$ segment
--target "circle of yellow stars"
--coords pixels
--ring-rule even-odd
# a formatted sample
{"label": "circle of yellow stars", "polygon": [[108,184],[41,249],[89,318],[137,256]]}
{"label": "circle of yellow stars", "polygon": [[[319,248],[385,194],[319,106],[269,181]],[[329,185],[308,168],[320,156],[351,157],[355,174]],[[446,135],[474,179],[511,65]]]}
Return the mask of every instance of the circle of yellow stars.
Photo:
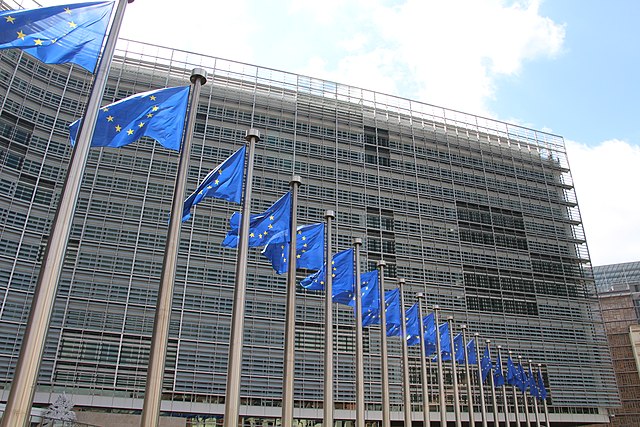
{"label": "circle of yellow stars", "polygon": [[[57,42],[59,38],[53,38],[48,40],[44,40],[40,38],[33,39],[34,47],[39,46],[43,46],[46,44],[53,44]],[[16,33],[17,35],[17,39],[24,41],[28,38],[28,34],[23,31],[23,29],[19,29]],[[16,25],[17,18],[8,14],[5,18],[5,23]],[[67,23],[70,32],[79,26],[73,20],[69,20]],[[68,7],[64,7],[64,14],[72,15],[72,10]],[[64,37],[64,34],[60,35]]]}
{"label": "circle of yellow stars", "polygon": [[[302,249],[297,250],[296,259],[300,259],[303,253],[304,254],[307,250],[308,244],[306,243],[307,237],[303,235],[302,236],[302,231],[298,231],[297,234],[301,236],[300,240],[304,243],[301,245]],[[283,258],[283,262],[286,263],[287,259],[285,253],[284,254],[285,249],[285,245],[284,244],[280,246],[282,251],[281,257]],[[321,284],[325,284],[322,281]]]}
{"label": "circle of yellow stars", "polygon": [[[143,116],[150,120],[154,115],[159,109],[159,105],[154,105],[148,113]],[[115,124],[114,128],[116,133],[120,133],[124,128],[119,124]],[[106,122],[114,123],[115,117],[110,114],[106,118]],[[144,121],[140,121],[137,125],[138,129],[142,129],[146,124]],[[126,131],[127,135],[133,135],[135,131],[133,128],[128,128]],[[110,110],[108,106],[101,108],[101,111],[106,113]],[[150,101],[156,101],[156,95],[150,95],[149,98]]]}
{"label": "circle of yellow stars", "polygon": [[[258,234],[258,238],[261,239],[265,238],[269,233],[268,229],[263,231],[259,233]],[[254,238],[255,236],[255,232],[250,232],[249,235],[250,238]],[[272,214],[270,217],[269,215],[269,220],[273,222],[275,218]],[[273,229],[273,226],[271,222],[267,227],[269,230]]]}
{"label": "circle of yellow stars", "polygon": [[[207,185],[204,189],[200,190],[198,194],[202,195],[207,191],[213,189],[214,186],[218,186],[220,183],[220,181],[217,177],[216,179],[212,181],[213,185],[211,183]],[[215,170],[214,173],[217,173],[219,177],[221,176],[223,172],[223,168],[219,168],[216,172]]]}

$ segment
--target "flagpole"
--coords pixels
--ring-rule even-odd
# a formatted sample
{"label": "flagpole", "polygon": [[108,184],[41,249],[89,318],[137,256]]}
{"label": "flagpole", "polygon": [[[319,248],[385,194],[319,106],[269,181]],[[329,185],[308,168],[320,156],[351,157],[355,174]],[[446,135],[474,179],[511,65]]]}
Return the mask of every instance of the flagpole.
{"label": "flagpole", "polygon": [[[495,390],[495,383],[492,370],[491,368],[489,373],[490,381],[490,385],[492,397],[492,405],[494,421],[494,426],[497,427],[499,426],[498,407],[497,402],[497,398]],[[486,341],[487,348],[489,348],[489,357],[491,358],[490,346],[491,340],[487,339]]]}
{"label": "flagpole", "polygon": [[296,247],[297,241],[297,211],[298,191],[302,181],[300,176],[294,175],[290,181],[291,195],[290,231],[288,260],[285,323],[284,363],[283,382],[282,427],[293,427],[294,386],[295,366],[295,328],[296,300],[296,269],[297,251]]}
{"label": "flagpole", "polygon": [[[546,427],[551,427],[549,417],[549,413],[546,398],[543,399],[543,405],[545,417],[545,423]],[[544,381],[543,377],[542,376],[541,364],[538,364],[538,370],[540,378]]]}
{"label": "flagpole", "polygon": [[[503,409],[504,411],[505,427],[510,427],[509,407],[507,397],[506,386],[506,378],[502,387]],[[497,345],[498,358],[501,362],[501,366],[498,368],[502,371],[504,377],[504,372],[502,364],[502,359],[501,352],[502,346]]]}
{"label": "flagpole", "polygon": [[439,326],[439,306],[434,304],[434,319],[436,331],[436,348],[437,358],[438,376],[439,398],[440,426],[446,426],[447,424],[446,406],[443,373],[443,367],[441,351],[441,342]]}
{"label": "flagpole", "polygon": [[546,427],[551,427],[550,421],[549,418],[549,413],[546,398],[543,402],[545,415],[545,423]]}
{"label": "flagpole", "polygon": [[[518,401],[518,396],[517,389],[515,385],[512,385],[513,396],[514,404],[514,410],[516,426],[520,427],[521,424],[520,419],[520,415],[519,410],[520,412]],[[511,351],[508,351],[509,357],[511,357],[512,353]]]}
{"label": "flagpole", "polygon": [[390,403],[389,392],[388,369],[388,353],[386,327],[386,307],[385,296],[384,273],[384,269],[387,263],[383,260],[377,261],[377,267],[379,271],[379,287],[380,301],[379,308],[380,316],[381,348],[381,364],[382,398],[382,427],[390,427]]}
{"label": "flagpole", "polygon": [[356,336],[356,427],[365,427],[365,410],[364,387],[364,365],[363,342],[362,311],[361,271],[360,264],[360,249],[362,245],[362,238],[353,238],[354,249],[355,279],[355,286],[354,293],[356,305],[355,310]]}
{"label": "flagpole", "polygon": [[[540,419],[538,402],[537,401],[538,397],[533,395],[534,412],[536,427],[541,427]],[[529,369],[531,373],[532,377],[532,379],[535,383],[535,378],[533,378],[532,364],[532,360],[529,360]],[[539,395],[539,390],[538,393]]]}
{"label": "flagpole", "polygon": [[256,143],[260,141],[260,132],[256,129],[248,129],[245,138],[248,144],[247,164],[243,200],[241,222],[239,232],[232,313],[228,363],[227,384],[225,399],[224,427],[237,427],[238,423],[239,411],[244,325],[248,247],[252,185],[255,147]]}
{"label": "flagpole", "polygon": [[[523,402],[524,400],[524,405],[525,413],[524,411],[525,417],[525,421],[526,427],[531,427],[530,422],[530,418],[528,402],[526,394],[526,389],[522,392]],[[522,360],[522,356],[518,356],[519,361],[519,365],[521,365]],[[524,377],[522,380],[524,381]]]}
{"label": "flagpole", "polygon": [[190,96],[189,110],[186,129],[183,138],[174,190],[169,226],[165,246],[162,273],[158,292],[152,337],[142,413],[140,422],[142,427],[158,426],[160,411],[167,349],[172,308],[172,303],[182,220],[182,211],[192,142],[192,138],[201,86],[206,83],[206,71],[201,68],[194,68],[190,78],[192,84]]}
{"label": "flagpole", "polygon": [[18,427],[26,425],[30,418],[31,407],[35,391],[47,334],[49,327],[59,280],[63,266],[69,236],[79,193],[103,93],[105,89],[116,43],[128,1],[119,0],[112,23],[94,79],[93,85],[79,133],[67,170],[67,175],[51,230],[49,239],[31,304],[31,308],[18,359],[7,403],[2,420],[2,427]]}
{"label": "flagpole", "polygon": [[333,427],[334,423],[333,416],[334,407],[333,394],[333,316],[332,293],[332,274],[330,274],[332,257],[332,220],[336,218],[333,210],[327,210],[325,213],[325,232],[326,236],[325,251],[325,344],[325,349],[324,356],[325,361],[324,374],[324,403],[323,407],[324,417],[324,425]]}
{"label": "flagpole", "polygon": [[420,357],[421,363],[422,383],[423,405],[423,427],[430,427],[430,412],[429,401],[428,378],[426,359],[426,353],[425,332],[423,318],[423,311],[422,307],[425,296],[423,292],[418,292],[416,296],[418,300],[420,333]]}
{"label": "flagpole", "polygon": [[410,384],[408,360],[408,351],[407,336],[406,319],[404,299],[404,291],[405,279],[399,277],[398,281],[400,297],[400,304],[402,320],[401,323],[403,367],[403,376],[404,426],[408,427],[412,427],[412,412],[411,403]]}
{"label": "flagpole", "polygon": [[482,367],[481,363],[479,334],[474,332],[474,336],[476,347],[477,364],[478,374],[478,381],[480,392],[480,404],[482,419],[482,427],[488,427],[486,408],[486,404],[484,392],[484,388],[482,376]]}
{"label": "flagpole", "polygon": [[467,327],[464,323],[460,328],[461,328],[463,336],[464,353],[465,363],[466,388],[467,394],[467,401],[469,417],[469,426],[472,427],[475,425],[475,416],[473,400],[472,394],[471,379],[469,359],[468,351],[467,346],[467,338],[466,331]]}
{"label": "flagpole", "polygon": [[454,407],[455,421],[456,427],[462,427],[460,404],[458,385],[457,371],[456,354],[454,338],[453,327],[453,316],[448,316],[447,320],[449,329],[450,343],[450,349],[452,373],[453,392],[454,398]]}

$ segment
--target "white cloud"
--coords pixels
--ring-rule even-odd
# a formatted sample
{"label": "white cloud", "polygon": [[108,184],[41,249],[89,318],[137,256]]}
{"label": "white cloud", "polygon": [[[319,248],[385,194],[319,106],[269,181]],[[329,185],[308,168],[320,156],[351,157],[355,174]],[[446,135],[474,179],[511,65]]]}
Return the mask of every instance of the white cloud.
{"label": "white cloud", "polygon": [[[565,27],[539,14],[539,1],[518,1],[509,3],[501,0],[458,0],[438,1],[408,0],[394,6],[382,0],[363,2],[348,2],[343,6],[332,3],[330,9],[334,16],[348,15],[348,20],[335,18],[331,21],[321,19],[336,39],[332,58],[325,58],[325,69],[310,69],[306,67],[297,71],[373,90],[385,92],[438,105],[478,114],[491,115],[486,106],[494,94],[495,80],[501,76],[518,74],[526,61],[557,55],[562,49],[565,33]],[[299,1],[296,10],[302,15],[310,15],[318,5],[306,1]],[[354,53],[352,46],[358,46],[358,53]],[[306,58],[303,64],[310,64]]]}
{"label": "white cloud", "polygon": [[520,2],[507,6],[504,1],[496,0],[479,1],[473,0],[456,0],[437,2],[410,0],[395,9],[382,8],[374,15],[385,41],[396,46],[398,61],[405,64],[419,87],[419,93],[412,95],[426,102],[480,114],[488,114],[485,102],[494,95],[495,79],[502,75],[517,74],[525,61],[557,54],[564,40],[564,27],[538,14],[538,2]]}
{"label": "white cloud", "polygon": [[[203,0],[190,0],[177,12],[175,0],[156,0],[132,2],[127,8],[121,33],[122,37],[248,63],[309,75],[472,113],[491,116],[486,104],[494,95],[497,78],[517,74],[527,61],[557,55],[563,48],[565,27],[539,14],[539,0],[446,0],[441,1],[407,0],[396,2],[385,0],[328,0],[320,3],[309,0],[276,0],[265,2],[254,0],[237,0],[230,2]],[[46,4],[54,4],[56,0],[41,0]]]}
{"label": "white cloud", "polygon": [[198,53],[206,53],[220,57],[246,62],[250,62],[255,59],[252,41],[257,37],[256,33],[260,23],[251,16],[247,1],[237,0],[230,2],[199,0],[190,0],[181,4],[174,1],[155,0],[153,1],[136,1],[127,6],[120,35],[124,38],[177,48]]}
{"label": "white cloud", "polygon": [[566,141],[568,156],[590,253],[593,265],[602,265],[640,260],[640,200],[638,186],[640,182],[640,147],[618,140],[609,140],[592,147],[571,141]]}

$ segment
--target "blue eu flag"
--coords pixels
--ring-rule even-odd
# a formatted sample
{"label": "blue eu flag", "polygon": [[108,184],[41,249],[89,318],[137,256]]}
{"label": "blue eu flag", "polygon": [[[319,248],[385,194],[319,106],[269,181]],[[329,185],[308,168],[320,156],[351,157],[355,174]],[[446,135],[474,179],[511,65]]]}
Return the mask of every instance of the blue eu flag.
{"label": "blue eu flag", "polygon": [[525,371],[521,363],[519,363],[517,369],[518,373],[516,386],[520,391],[524,393],[526,391],[528,384],[528,379]]}
{"label": "blue eu flag", "polygon": [[399,288],[385,292],[386,322],[386,326],[387,336],[400,336],[402,335],[401,331],[402,313],[400,302]]}
{"label": "blue eu flag", "polygon": [[[336,253],[333,257],[331,266],[332,282],[332,302],[349,305],[353,297],[353,293],[355,280],[354,269],[354,255],[353,248]],[[320,270],[303,279],[299,284],[304,288],[312,290],[324,290],[326,275],[326,262]]]}
{"label": "blue eu flag", "polygon": [[[454,349],[453,353],[455,357],[456,362],[464,363],[464,355],[463,338],[461,332],[454,337]],[[451,360],[451,352],[443,352],[443,361]],[[450,348],[450,342],[449,345]]]}
{"label": "blue eu flag", "polygon": [[501,355],[499,352],[498,355],[494,373],[494,386],[497,387],[501,386],[505,384],[505,378],[502,367],[501,359]]}
{"label": "blue eu flag", "polygon": [[444,354],[449,353],[451,350],[450,335],[449,322],[445,322],[438,326],[439,328],[440,340],[441,352]]}
{"label": "blue eu flag", "polygon": [[544,384],[544,378],[543,378],[541,370],[538,370],[538,382],[537,380],[538,386],[538,398],[542,400],[545,400],[547,396],[547,392],[546,388]]}
{"label": "blue eu flag", "polygon": [[[324,245],[324,223],[317,223],[297,227],[296,242],[296,268],[314,270],[319,270],[323,267]],[[272,236],[263,249],[262,254],[271,261],[273,267],[277,274],[282,274],[288,271],[288,260],[290,248],[288,234],[288,230],[283,230]]]}
{"label": "blue eu flag", "polygon": [[481,362],[482,382],[483,382],[483,384],[487,377],[490,373],[492,368],[492,364],[491,360],[488,345],[485,349]]}
{"label": "blue eu flag", "polygon": [[531,366],[529,366],[528,374],[527,379],[527,383],[531,395],[537,398],[539,398],[539,393],[537,385],[534,374],[533,374]]}
{"label": "blue eu flag", "polygon": [[[362,327],[380,323],[379,313],[380,309],[379,276],[378,270],[374,270],[372,271],[361,274],[361,289],[362,311]],[[355,298],[352,298],[350,305],[355,308]]]}
{"label": "blue eu flag", "polygon": [[[291,208],[291,193],[287,192],[263,213],[250,215],[249,238],[248,247],[259,247],[265,245],[271,236],[281,231],[286,230],[286,235],[288,238],[288,230],[290,226]],[[238,243],[238,236],[241,220],[241,213],[235,212],[230,219],[231,230],[227,234],[222,243],[223,247],[237,247]]]}
{"label": "blue eu flag", "polygon": [[21,10],[13,10],[0,12],[0,49],[19,48],[43,62],[51,64],[74,63],[91,72],[95,71],[114,2],[89,2]]}
{"label": "blue eu flag", "polygon": [[460,333],[454,337],[454,352],[456,360],[456,362],[463,363],[464,365],[465,361],[464,352],[464,346],[463,335]]}
{"label": "blue eu flag", "polygon": [[423,322],[425,333],[425,357],[433,354],[437,351],[436,342],[436,336],[435,317],[433,312],[423,318]]}
{"label": "blue eu flag", "polygon": [[[168,149],[179,151],[183,133],[188,101],[189,87],[185,86],[155,90],[137,94],[100,108],[91,144],[92,147],[121,147],[136,141],[144,136],[152,138]],[[70,134],[71,144],[74,145],[81,122],[81,118],[70,125]]]}
{"label": "blue eu flag", "polygon": [[514,386],[518,384],[518,376],[519,374],[517,369],[512,360],[511,356],[509,356],[507,362],[507,373],[506,380],[507,384]]}
{"label": "blue eu flag", "polygon": [[406,331],[406,335],[407,345],[411,346],[420,344],[420,326],[419,307],[417,302],[413,306],[408,309],[405,313]]}
{"label": "blue eu flag", "polygon": [[[443,361],[450,360],[450,352],[451,348],[450,339],[450,334],[448,322],[443,322],[445,323],[440,324],[438,328],[439,333],[440,337],[440,343],[441,357]],[[437,354],[433,357],[432,361],[436,362],[438,357]]]}
{"label": "blue eu flag", "polygon": [[475,339],[471,339],[467,344],[467,353],[470,365],[474,365],[477,364],[477,357],[476,350]]}
{"label": "blue eu flag", "polygon": [[190,209],[197,204],[206,197],[212,197],[221,199],[236,203],[241,203],[244,175],[246,145],[241,148],[210,172],[192,194],[184,201],[182,222],[187,221],[191,216]]}

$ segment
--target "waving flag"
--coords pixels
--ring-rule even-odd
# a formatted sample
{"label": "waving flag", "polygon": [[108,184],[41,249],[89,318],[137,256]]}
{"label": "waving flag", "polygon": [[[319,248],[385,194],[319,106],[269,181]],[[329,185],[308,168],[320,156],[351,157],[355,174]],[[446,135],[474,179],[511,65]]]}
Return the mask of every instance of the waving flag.
{"label": "waving flag", "polygon": [[490,373],[492,368],[492,364],[489,351],[488,345],[485,349],[483,356],[481,360],[482,382],[483,382],[483,384],[487,377]]}
{"label": "waving flag", "polygon": [[45,63],[51,64],[74,63],[93,73],[95,70],[109,22],[114,2],[92,2],[19,10],[12,10],[0,12],[0,49],[19,48]]}
{"label": "waving flag", "polygon": [[405,339],[407,340],[407,345],[411,346],[420,344],[420,325],[419,308],[418,303],[414,303],[405,313],[406,333]]}
{"label": "waving flag", "polygon": [[[324,249],[324,223],[310,224],[312,225],[299,226],[296,235],[296,268],[300,269],[319,270],[323,267]],[[270,260],[273,267],[277,274],[282,274],[288,271],[288,259],[290,248],[288,234],[288,230],[283,230],[272,236],[261,253]]]}
{"label": "waving flag", "polygon": [[[381,323],[379,315],[380,307],[379,276],[379,270],[374,270],[372,271],[361,274],[362,322],[363,327]],[[355,298],[353,298],[349,304],[355,308]]]}
{"label": "waving flag", "polygon": [[[257,247],[264,246],[268,241],[272,235],[284,230],[288,230],[290,225],[291,207],[291,193],[287,192],[270,207],[264,212],[260,214],[255,214],[250,216],[249,240],[249,247]],[[242,215],[236,211],[231,217],[230,222],[231,229],[227,234],[222,243],[223,247],[237,247],[238,241],[238,236]]]}
{"label": "waving flag", "polygon": [[[179,151],[182,139],[187,109],[189,90],[188,86],[155,90],[137,94],[100,108],[97,119],[90,147],[121,147],[134,142],[144,136],[152,138],[166,148]],[[69,129],[71,144],[75,144],[82,118],[72,123]]]}
{"label": "waving flag", "polygon": [[528,379],[523,367],[521,363],[519,363],[517,369],[518,373],[516,386],[520,391],[524,393],[526,391],[528,384]]}
{"label": "waving flag", "polygon": [[385,292],[386,320],[386,324],[387,336],[401,336],[402,334],[401,327],[402,317],[402,311],[400,301],[399,287],[395,289]]}
{"label": "waving flag", "polygon": [[498,353],[497,361],[495,366],[494,379],[494,385],[495,387],[499,387],[505,384],[505,378],[502,367],[501,358],[501,353]]}
{"label": "waving flag", "polygon": [[547,395],[547,391],[544,383],[544,379],[542,375],[542,371],[538,368],[538,382],[537,380],[538,386],[538,395],[539,399],[544,400],[546,399]]}
{"label": "waving flag", "polygon": [[513,363],[511,356],[509,356],[507,362],[507,373],[506,382],[510,385],[515,386],[519,383],[518,378],[519,374],[517,369],[515,365]]}
{"label": "waving flag", "polygon": [[[336,253],[333,257],[331,266],[332,282],[332,300],[337,303],[349,305],[353,297],[353,291],[355,287],[354,260],[354,253],[353,248]],[[324,290],[326,275],[326,262],[320,270],[303,279],[300,283],[301,286],[310,290]]]}
{"label": "waving flag", "polygon": [[467,344],[467,353],[470,365],[474,365],[477,364],[477,357],[476,350],[475,339],[471,339]]}
{"label": "waving flag", "polygon": [[184,201],[183,210],[183,222],[188,220],[191,216],[190,209],[208,196],[221,199],[236,203],[241,203],[244,175],[246,146],[243,145],[241,148],[210,172],[192,194]]}
{"label": "waving flag", "polygon": [[425,334],[424,338],[425,340],[425,356],[429,356],[433,354],[437,351],[436,344],[436,336],[435,317],[434,313],[431,313],[423,317],[423,322]]}

